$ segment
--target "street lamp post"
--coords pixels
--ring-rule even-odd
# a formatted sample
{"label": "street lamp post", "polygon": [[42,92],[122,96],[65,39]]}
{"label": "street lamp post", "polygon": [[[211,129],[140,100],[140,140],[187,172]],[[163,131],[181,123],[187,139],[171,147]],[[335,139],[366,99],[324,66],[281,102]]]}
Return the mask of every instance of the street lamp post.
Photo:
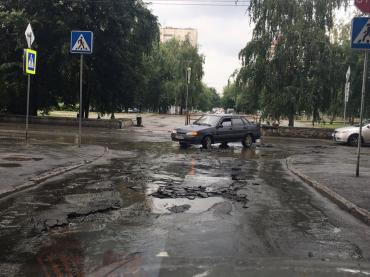
{"label": "street lamp post", "polygon": [[189,66],[186,70],[186,91],[187,89],[186,94],[186,116],[185,125],[189,125],[190,121],[189,119],[188,108],[188,102],[189,86],[191,78],[191,69]]}

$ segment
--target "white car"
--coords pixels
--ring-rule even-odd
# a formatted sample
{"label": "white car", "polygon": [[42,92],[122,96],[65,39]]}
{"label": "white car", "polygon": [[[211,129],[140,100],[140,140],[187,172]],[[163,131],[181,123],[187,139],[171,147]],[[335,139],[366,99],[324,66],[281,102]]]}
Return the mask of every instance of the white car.
{"label": "white car", "polygon": [[[351,126],[340,128],[335,129],[332,135],[334,141],[338,143],[347,144],[354,146],[358,146],[359,130],[359,125],[353,125],[355,126]],[[366,120],[363,122],[362,135],[362,143],[369,144],[370,142],[370,120]]]}

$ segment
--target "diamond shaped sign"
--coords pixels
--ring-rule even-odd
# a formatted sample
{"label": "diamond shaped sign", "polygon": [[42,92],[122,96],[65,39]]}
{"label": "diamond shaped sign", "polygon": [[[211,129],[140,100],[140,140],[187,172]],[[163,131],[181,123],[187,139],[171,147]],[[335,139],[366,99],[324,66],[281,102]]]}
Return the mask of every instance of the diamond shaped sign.
{"label": "diamond shaped sign", "polygon": [[35,37],[31,26],[30,23],[29,23],[26,29],[25,33],[26,39],[28,46],[28,48],[32,48],[31,47],[35,39]]}

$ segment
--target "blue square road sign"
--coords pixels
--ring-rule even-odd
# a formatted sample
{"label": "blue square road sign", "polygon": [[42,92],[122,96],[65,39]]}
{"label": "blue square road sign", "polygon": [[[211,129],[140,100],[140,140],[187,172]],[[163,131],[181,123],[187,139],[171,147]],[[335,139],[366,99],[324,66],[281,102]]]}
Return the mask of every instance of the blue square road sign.
{"label": "blue square road sign", "polygon": [[36,70],[37,52],[35,51],[30,49],[26,49],[24,50],[25,54],[25,68],[26,74],[32,74],[32,75],[36,74]]}
{"label": "blue square road sign", "polygon": [[82,54],[91,54],[93,51],[93,33],[90,31],[72,31],[71,34],[71,38],[70,51],[71,53]]}
{"label": "blue square road sign", "polygon": [[352,21],[351,47],[352,49],[365,50],[369,50],[370,48],[370,17],[354,17]]}

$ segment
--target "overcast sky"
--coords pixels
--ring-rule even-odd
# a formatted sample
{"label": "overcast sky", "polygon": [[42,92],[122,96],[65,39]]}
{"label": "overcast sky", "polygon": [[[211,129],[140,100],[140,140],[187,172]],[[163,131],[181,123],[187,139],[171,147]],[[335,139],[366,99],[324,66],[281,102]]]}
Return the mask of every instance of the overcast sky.
{"label": "overcast sky", "polygon": [[[250,23],[249,18],[245,11],[246,7],[239,7],[235,6],[227,7],[180,6],[158,5],[149,5],[149,7],[158,18],[159,22],[163,27],[194,28],[198,30],[198,41],[200,52],[205,55],[205,63],[204,70],[205,74],[203,81],[209,86],[215,87],[221,95],[223,88],[227,83],[228,79],[235,69],[240,68],[240,62],[237,56],[241,50],[251,38],[253,29]],[[341,13],[342,18],[348,18],[348,14]]]}

